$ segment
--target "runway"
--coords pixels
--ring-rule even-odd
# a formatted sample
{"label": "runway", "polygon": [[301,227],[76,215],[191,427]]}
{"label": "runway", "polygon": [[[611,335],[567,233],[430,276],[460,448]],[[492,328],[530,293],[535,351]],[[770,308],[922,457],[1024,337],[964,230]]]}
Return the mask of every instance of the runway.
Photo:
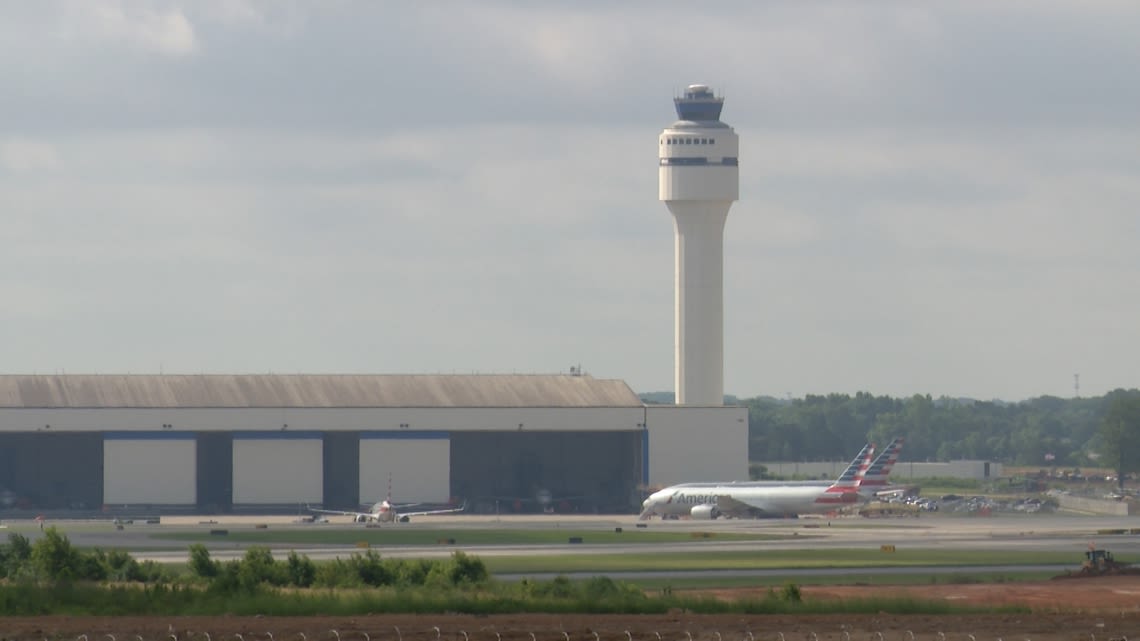
{"label": "runway", "polygon": [[[1140,519],[1133,517],[1096,517],[1072,515],[1013,515],[984,517],[934,516],[917,519],[869,520],[856,517],[833,519],[679,521],[654,521],[643,523],[645,532],[711,533],[711,538],[695,538],[690,541],[660,543],[452,545],[373,545],[369,548],[388,558],[444,558],[459,550],[479,557],[605,555],[653,552],[662,555],[695,555],[711,551],[751,551],[878,548],[885,545],[908,550],[975,550],[1072,551],[1074,567],[1090,543],[1112,550],[1120,560],[1140,559],[1140,534],[1106,534],[1140,527]],[[364,526],[347,521],[324,524],[294,523],[296,517],[242,517],[169,517],[157,525],[129,524],[117,530],[110,522],[64,521],[54,523],[76,546],[125,549],[137,559],[168,563],[186,563],[190,542],[153,538],[154,533],[201,532],[222,528],[230,532],[258,530],[363,530]],[[632,516],[623,517],[546,515],[499,517],[449,515],[421,518],[412,523],[382,526],[410,530],[501,530],[526,529],[613,532],[616,527],[633,533],[642,530]],[[204,541],[215,560],[239,559],[251,545],[268,545],[280,559],[293,549],[319,562],[362,552],[359,546],[343,544],[240,543],[221,538]],[[1063,571],[1066,566],[941,567],[933,566],[907,569],[848,568],[841,571],[852,574],[1044,571]],[[792,569],[768,570],[710,570],[684,576],[741,576],[835,574],[837,569]],[[743,533],[779,536],[777,540],[728,541],[715,538],[719,533]],[[8,526],[34,540],[39,534],[38,524],[9,522]],[[618,572],[609,576],[626,579],[661,577],[653,572]]]}

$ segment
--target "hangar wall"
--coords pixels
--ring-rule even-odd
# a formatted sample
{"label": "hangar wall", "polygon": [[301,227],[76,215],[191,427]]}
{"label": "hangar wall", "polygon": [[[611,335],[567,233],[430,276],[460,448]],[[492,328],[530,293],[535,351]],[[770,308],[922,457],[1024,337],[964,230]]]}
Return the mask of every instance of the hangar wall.
{"label": "hangar wall", "polygon": [[430,431],[412,434],[396,432],[364,432],[360,434],[359,455],[359,495],[362,503],[374,503],[386,498],[391,488],[392,500],[397,503],[411,502],[446,503],[451,499],[451,447],[448,432]]}
{"label": "hangar wall", "polygon": [[317,503],[323,501],[323,465],[322,438],[320,432],[238,432],[233,437],[233,503],[263,505]]}
{"label": "hangar wall", "polygon": [[[472,408],[85,408],[52,409],[6,408],[0,410],[0,490],[10,490],[41,508],[97,509],[102,505],[153,504],[194,506],[205,512],[225,512],[236,506],[294,506],[309,503],[350,510],[386,496],[390,468],[396,501],[441,502],[456,498],[533,495],[542,489],[556,497],[585,497],[591,508],[619,509],[639,503],[638,493],[650,485],[747,477],[747,408],[715,407],[642,406],[638,407]],[[20,429],[36,425],[40,432]]]}
{"label": "hangar wall", "polygon": [[103,504],[103,436],[101,432],[62,432],[33,431],[20,433],[0,433],[0,487],[5,497],[10,497],[14,508],[89,510],[97,509]]}
{"label": "hangar wall", "polygon": [[645,419],[648,436],[648,486],[658,487],[687,482],[704,482],[742,480],[748,480],[748,423],[746,407],[647,406]]}
{"label": "hangar wall", "polygon": [[108,432],[104,434],[103,453],[103,504],[114,505],[139,504],[192,505],[196,503],[197,455],[197,442],[194,434],[159,432],[146,433],[134,432]]}
{"label": "hangar wall", "polygon": [[346,510],[356,510],[362,502],[360,491],[359,432],[324,432],[323,446],[324,470],[323,507],[327,509]]}
{"label": "hangar wall", "polygon": [[233,433],[197,433],[196,459],[197,457],[196,484],[198,507],[207,513],[228,513],[232,507],[233,459]]}
{"label": "hangar wall", "polygon": [[479,513],[534,512],[549,507],[557,511],[625,511],[634,509],[643,499],[640,493],[644,467],[643,430],[609,431],[535,432],[517,431],[455,432],[451,434],[451,473],[453,494],[469,501],[469,510]]}

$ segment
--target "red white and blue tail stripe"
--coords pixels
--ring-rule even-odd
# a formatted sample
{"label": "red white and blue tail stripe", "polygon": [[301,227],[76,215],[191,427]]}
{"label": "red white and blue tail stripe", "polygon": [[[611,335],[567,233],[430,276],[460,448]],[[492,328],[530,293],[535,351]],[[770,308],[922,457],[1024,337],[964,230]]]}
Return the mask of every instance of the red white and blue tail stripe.
{"label": "red white and blue tail stripe", "polygon": [[887,447],[872,463],[861,479],[858,486],[860,490],[868,490],[873,492],[888,486],[888,477],[897,461],[904,441],[904,437],[896,437]]}
{"label": "red white and blue tail stripe", "polygon": [[871,465],[871,457],[874,451],[874,444],[867,444],[841,475],[838,480],[826,489],[814,502],[818,504],[849,504],[858,501],[858,491],[860,484]]}

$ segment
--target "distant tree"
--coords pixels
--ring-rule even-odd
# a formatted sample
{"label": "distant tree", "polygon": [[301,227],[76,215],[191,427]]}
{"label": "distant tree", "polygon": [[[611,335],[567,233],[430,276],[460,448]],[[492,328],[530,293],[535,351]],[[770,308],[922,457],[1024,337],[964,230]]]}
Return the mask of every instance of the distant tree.
{"label": "distant tree", "polygon": [[3,574],[9,578],[15,578],[22,572],[27,570],[27,565],[31,557],[32,548],[29,540],[24,536],[13,531],[8,538],[8,543],[4,548],[4,561]]}
{"label": "distant tree", "polygon": [[286,562],[289,584],[299,587],[309,587],[314,583],[316,576],[316,566],[308,557],[299,555],[294,551],[290,551]]}
{"label": "distant tree", "polygon": [[217,563],[211,559],[208,549],[203,544],[192,544],[189,549],[189,568],[194,575],[207,579],[215,577],[219,574],[219,567]]}
{"label": "distant tree", "polygon": [[854,397],[842,394],[809,395],[801,399],[776,399],[764,396],[746,400],[749,412],[749,461],[844,460],[867,441],[882,444],[897,436],[906,437],[905,461],[926,461],[968,458],[1040,466],[1051,460],[1053,465],[1109,465],[1105,460],[1097,460],[1093,453],[1113,451],[1105,439],[1104,419],[1115,396],[1140,392],[1119,390],[1107,396],[1072,399],[1044,396],[1015,403],[920,395],[899,399],[859,392]]}
{"label": "distant tree", "polygon": [[79,551],[72,546],[69,540],[54,527],[50,527],[45,530],[43,537],[32,545],[30,560],[42,577],[53,580],[73,580],[79,578],[83,578],[80,574],[81,557]]}
{"label": "distant tree", "polygon": [[1104,417],[1101,430],[1107,450],[1102,460],[1116,471],[1119,487],[1123,489],[1124,476],[1128,473],[1140,471],[1140,391],[1118,389],[1108,395],[1108,404]]}

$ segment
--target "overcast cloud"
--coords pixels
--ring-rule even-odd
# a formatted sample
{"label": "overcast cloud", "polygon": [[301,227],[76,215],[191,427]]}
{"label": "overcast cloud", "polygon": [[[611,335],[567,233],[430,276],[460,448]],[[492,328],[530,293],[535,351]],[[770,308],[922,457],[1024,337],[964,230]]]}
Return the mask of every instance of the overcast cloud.
{"label": "overcast cloud", "polygon": [[741,194],[726,229],[726,392],[743,396],[867,391],[898,396],[916,393],[1016,400],[1044,394],[1071,395],[1075,372],[1085,396],[1140,384],[1140,82],[1140,6],[1133,2],[722,2],[695,12],[692,3],[357,2],[77,0],[3,4],[0,13],[0,321],[5,331],[0,370],[9,373],[294,373],[550,373],[578,364],[597,377],[625,379],[638,393],[672,389],[672,221],[656,194],[656,134],[673,120],[671,97],[686,84],[704,81],[728,96],[723,116],[741,135]]}

